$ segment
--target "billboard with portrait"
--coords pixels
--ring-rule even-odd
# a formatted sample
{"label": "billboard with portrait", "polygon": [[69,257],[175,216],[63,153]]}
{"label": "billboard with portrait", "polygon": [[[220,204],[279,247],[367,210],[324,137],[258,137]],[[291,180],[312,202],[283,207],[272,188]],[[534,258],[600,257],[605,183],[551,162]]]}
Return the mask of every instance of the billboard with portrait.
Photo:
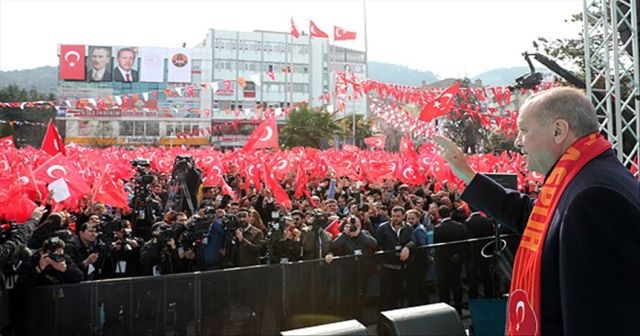
{"label": "billboard with portrait", "polygon": [[112,46],[89,46],[86,61],[85,80],[93,82],[108,82],[112,81],[112,72],[113,68],[112,59]]}
{"label": "billboard with portrait", "polygon": [[113,80],[119,82],[139,82],[138,61],[138,47],[115,47],[114,54],[115,58],[113,70]]}

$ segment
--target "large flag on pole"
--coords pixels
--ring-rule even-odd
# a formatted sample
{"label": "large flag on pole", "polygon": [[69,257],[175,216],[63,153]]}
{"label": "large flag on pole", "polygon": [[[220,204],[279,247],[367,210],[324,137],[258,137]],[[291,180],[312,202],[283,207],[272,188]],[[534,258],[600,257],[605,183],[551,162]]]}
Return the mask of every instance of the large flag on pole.
{"label": "large flag on pole", "polygon": [[296,38],[299,38],[300,36],[300,34],[298,29],[294,22],[293,18],[291,18],[291,35]]}
{"label": "large flag on pole", "polygon": [[357,39],[356,38],[356,32],[350,31],[348,31],[340,27],[336,26],[334,26],[334,41],[353,40]]}
{"label": "large flag on pole", "polygon": [[310,35],[311,37],[320,38],[327,38],[329,37],[328,34],[318,28],[312,20],[310,20]]}

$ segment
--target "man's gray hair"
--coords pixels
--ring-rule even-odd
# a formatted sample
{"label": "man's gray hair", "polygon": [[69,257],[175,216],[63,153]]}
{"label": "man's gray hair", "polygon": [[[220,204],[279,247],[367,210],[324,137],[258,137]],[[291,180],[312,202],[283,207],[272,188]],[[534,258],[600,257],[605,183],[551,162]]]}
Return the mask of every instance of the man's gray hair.
{"label": "man's gray hair", "polygon": [[593,105],[583,91],[574,88],[564,87],[560,87],[543,91],[535,94],[527,99],[527,103],[535,106],[537,110],[536,119],[543,125],[547,125],[557,119],[563,119],[567,121],[570,129],[576,137],[580,138],[598,131],[599,127],[595,109]]}

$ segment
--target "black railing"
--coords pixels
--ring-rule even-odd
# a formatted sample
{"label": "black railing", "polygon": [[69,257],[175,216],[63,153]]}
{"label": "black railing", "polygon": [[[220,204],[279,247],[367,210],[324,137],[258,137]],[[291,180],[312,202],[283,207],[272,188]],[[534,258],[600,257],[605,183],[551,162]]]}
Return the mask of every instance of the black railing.
{"label": "black railing", "polygon": [[[350,319],[356,319],[366,325],[377,323],[380,288],[380,268],[383,260],[394,253],[387,252],[368,255],[338,257],[330,264],[317,260],[171,275],[85,282],[79,284],[31,288],[23,303],[22,321],[16,321],[19,333],[29,335],[156,335],[165,334],[188,335],[203,334],[250,335],[261,334],[274,335],[284,330]],[[414,250],[414,257],[430,253],[443,246],[483,241],[492,241],[493,237],[425,246]],[[437,286],[433,286],[435,264],[429,264],[428,276],[431,299],[424,303],[437,302]],[[403,295],[407,298],[413,293],[407,292]]]}

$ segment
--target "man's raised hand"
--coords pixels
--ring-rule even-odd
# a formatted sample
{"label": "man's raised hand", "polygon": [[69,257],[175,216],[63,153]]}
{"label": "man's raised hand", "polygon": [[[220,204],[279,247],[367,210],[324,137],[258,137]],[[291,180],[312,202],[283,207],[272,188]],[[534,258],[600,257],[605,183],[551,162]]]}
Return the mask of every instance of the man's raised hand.
{"label": "man's raised hand", "polygon": [[441,155],[449,164],[455,175],[461,179],[468,185],[474,177],[476,173],[468,164],[462,151],[457,145],[450,140],[441,136],[435,136],[432,140],[441,147]]}

